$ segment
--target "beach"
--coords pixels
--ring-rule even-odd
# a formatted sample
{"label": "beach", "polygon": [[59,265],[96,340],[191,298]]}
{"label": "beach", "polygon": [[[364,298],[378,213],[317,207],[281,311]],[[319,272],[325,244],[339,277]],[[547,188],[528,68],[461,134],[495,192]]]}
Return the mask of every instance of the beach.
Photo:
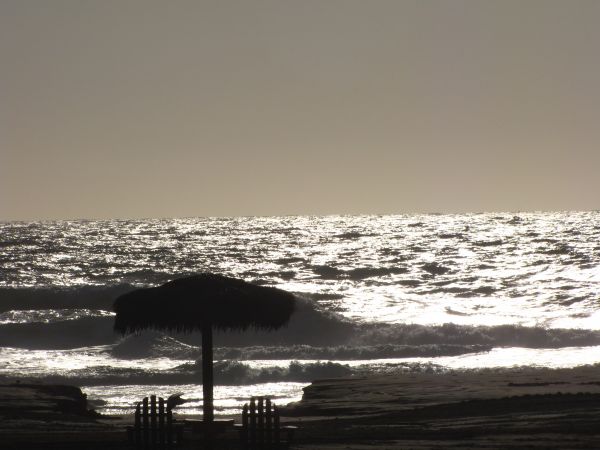
{"label": "beach", "polygon": [[148,447],[168,441],[183,449],[225,450],[241,448],[240,425],[250,441],[278,434],[248,423],[282,423],[295,433],[290,448],[317,450],[416,449],[600,449],[600,149],[600,26],[600,0],[477,1],[353,0],[304,1],[0,0],[0,450],[64,449],[103,450]]}
{"label": "beach", "polygon": [[[305,388],[302,400],[282,407],[282,423],[299,426],[291,448],[324,449],[377,449],[508,448],[512,449],[529,448],[597,448],[600,436],[600,368],[596,366],[585,366],[572,369],[521,368],[503,372],[490,371],[419,374],[393,374],[319,380]],[[5,385],[0,387],[0,401],[3,406],[0,434],[5,449],[54,448],[128,448],[125,426],[132,423],[133,415],[102,416],[86,411],[75,388],[44,385]],[[240,448],[235,430],[231,429],[217,439],[217,448]],[[200,437],[186,430],[184,448],[198,448]],[[231,416],[239,424],[240,416]],[[187,416],[177,416],[178,420],[184,420]]]}
{"label": "beach", "polygon": [[330,445],[346,448],[414,448],[597,448],[600,419],[600,380],[598,367],[589,366],[575,369],[555,370],[523,368],[500,373],[494,372],[431,374],[390,375],[362,378],[317,381],[305,390],[303,400],[289,408],[289,415],[296,415],[304,433],[303,440],[309,448],[326,448]]}
{"label": "beach", "polygon": [[[128,448],[125,427],[133,422],[134,404],[152,393],[166,398],[180,391],[189,401],[175,408],[177,419],[198,418],[202,410],[201,333],[147,333],[125,335],[115,332],[113,304],[117,297],[136,288],[155,286],[182,275],[208,271],[290,291],[296,296],[295,309],[287,325],[275,331],[216,331],[214,341],[215,416],[240,421],[241,407],[253,395],[269,395],[282,410],[282,421],[299,426],[293,448],[597,448],[600,347],[597,300],[600,262],[598,212],[555,213],[237,218],[1,223],[4,264],[8,270],[0,272],[0,380],[3,448]],[[240,448],[234,429],[219,437],[219,448]],[[186,430],[186,447],[198,449],[200,436]],[[61,393],[50,386],[76,386]]]}

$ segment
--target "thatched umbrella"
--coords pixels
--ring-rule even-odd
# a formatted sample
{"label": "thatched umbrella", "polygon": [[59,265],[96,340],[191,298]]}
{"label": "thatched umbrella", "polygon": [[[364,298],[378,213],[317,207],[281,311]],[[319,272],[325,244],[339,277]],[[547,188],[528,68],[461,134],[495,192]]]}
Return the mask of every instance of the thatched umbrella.
{"label": "thatched umbrella", "polygon": [[114,304],[116,314],[115,329],[123,333],[135,332],[146,329],[166,330],[172,332],[191,332],[199,329],[202,334],[203,417],[205,422],[213,422],[213,364],[212,329],[244,330],[248,328],[274,330],[286,324],[294,310],[294,296],[288,292],[271,287],[258,286],[244,281],[215,274],[204,273],[197,275],[176,279],[158,287],[138,289],[118,297]]}

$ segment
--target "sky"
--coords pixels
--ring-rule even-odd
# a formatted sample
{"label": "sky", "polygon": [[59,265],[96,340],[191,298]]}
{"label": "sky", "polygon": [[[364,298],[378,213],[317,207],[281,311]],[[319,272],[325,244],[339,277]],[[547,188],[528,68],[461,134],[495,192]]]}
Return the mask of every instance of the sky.
{"label": "sky", "polygon": [[94,0],[0,0],[0,220],[326,214],[359,214],[600,209],[600,2],[593,0],[392,0],[210,1]]}

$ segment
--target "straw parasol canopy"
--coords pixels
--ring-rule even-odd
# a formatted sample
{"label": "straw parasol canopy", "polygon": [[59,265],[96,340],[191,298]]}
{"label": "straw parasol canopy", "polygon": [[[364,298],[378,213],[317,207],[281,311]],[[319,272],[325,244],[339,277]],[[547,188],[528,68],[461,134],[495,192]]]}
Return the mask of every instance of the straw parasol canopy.
{"label": "straw parasol canopy", "polygon": [[210,273],[203,273],[197,275],[179,278],[157,287],[138,289],[118,297],[113,305],[116,313],[115,329],[124,334],[149,329],[153,329],[171,332],[190,332],[198,330],[202,332],[203,409],[205,422],[213,422],[213,386],[212,329],[244,330],[248,328],[274,330],[286,324],[294,310],[295,300],[291,293],[276,288],[255,285],[241,280]]}

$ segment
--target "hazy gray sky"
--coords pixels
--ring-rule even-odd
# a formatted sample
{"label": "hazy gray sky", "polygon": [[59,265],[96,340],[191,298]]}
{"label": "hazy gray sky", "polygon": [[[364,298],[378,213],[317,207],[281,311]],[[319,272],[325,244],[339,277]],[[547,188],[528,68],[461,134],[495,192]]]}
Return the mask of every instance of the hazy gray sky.
{"label": "hazy gray sky", "polygon": [[264,1],[0,0],[0,219],[264,215],[283,214],[446,212],[505,210],[599,209],[600,200],[600,1],[552,0],[393,1],[333,0]]}

